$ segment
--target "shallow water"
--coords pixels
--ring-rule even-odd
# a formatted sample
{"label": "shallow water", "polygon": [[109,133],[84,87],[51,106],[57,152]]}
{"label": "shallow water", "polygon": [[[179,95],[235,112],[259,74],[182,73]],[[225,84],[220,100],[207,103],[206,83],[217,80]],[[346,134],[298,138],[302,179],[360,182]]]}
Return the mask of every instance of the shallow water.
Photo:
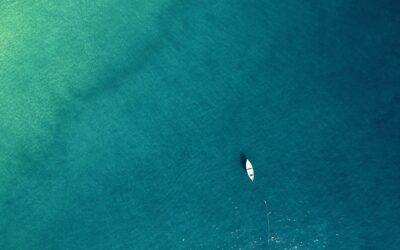
{"label": "shallow water", "polygon": [[[103,1],[97,3],[37,1],[33,4],[4,2],[0,12],[0,116],[0,249],[239,249],[396,249],[399,242],[399,153],[400,142],[399,27],[398,4],[387,1],[309,1],[201,1]],[[252,184],[241,164],[241,152],[251,160],[255,171],[255,180]]]}

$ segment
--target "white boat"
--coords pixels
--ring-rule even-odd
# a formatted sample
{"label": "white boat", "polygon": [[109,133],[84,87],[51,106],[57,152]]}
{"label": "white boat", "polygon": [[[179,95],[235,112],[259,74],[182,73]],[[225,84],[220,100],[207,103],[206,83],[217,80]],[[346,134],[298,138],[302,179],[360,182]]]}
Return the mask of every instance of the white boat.
{"label": "white boat", "polygon": [[254,171],[253,167],[251,163],[247,158],[246,160],[246,165],[245,163],[247,173],[249,178],[250,178],[251,181],[254,181]]}

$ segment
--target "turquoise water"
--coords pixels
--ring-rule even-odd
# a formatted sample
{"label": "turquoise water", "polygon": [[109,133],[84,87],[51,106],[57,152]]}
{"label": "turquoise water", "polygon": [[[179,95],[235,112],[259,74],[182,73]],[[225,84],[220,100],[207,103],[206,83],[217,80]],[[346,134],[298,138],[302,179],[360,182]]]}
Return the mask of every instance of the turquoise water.
{"label": "turquoise water", "polygon": [[[34,3],[5,1],[0,4],[0,249],[398,249],[400,236],[400,171],[400,97],[399,4],[388,1],[236,1],[100,0],[95,2],[38,0]],[[250,182],[241,164],[240,153],[245,153],[255,167],[255,183]]]}

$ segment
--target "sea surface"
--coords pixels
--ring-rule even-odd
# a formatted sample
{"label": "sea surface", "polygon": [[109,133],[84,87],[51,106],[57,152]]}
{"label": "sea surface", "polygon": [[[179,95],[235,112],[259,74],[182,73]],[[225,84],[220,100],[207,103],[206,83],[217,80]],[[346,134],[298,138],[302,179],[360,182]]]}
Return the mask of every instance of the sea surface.
{"label": "sea surface", "polygon": [[[400,249],[400,5],[398,1],[380,0],[283,1],[279,0],[184,0],[128,0],[66,1],[37,0],[33,1],[0,1],[0,249],[333,249]],[[239,157],[244,153],[254,166],[255,178],[253,184],[247,176]]]}

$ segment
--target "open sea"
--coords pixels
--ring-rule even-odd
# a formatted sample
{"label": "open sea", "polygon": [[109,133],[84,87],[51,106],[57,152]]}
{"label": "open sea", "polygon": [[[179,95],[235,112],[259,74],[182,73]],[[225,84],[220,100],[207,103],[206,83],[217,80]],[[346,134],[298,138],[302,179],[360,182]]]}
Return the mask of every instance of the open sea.
{"label": "open sea", "polygon": [[[25,1],[0,0],[0,250],[83,249],[372,249],[400,249],[400,5],[398,1],[380,0],[283,1],[279,0],[131,0],[63,1],[47,0]],[[255,180],[251,183],[242,164],[240,154],[245,154],[254,166]]]}

